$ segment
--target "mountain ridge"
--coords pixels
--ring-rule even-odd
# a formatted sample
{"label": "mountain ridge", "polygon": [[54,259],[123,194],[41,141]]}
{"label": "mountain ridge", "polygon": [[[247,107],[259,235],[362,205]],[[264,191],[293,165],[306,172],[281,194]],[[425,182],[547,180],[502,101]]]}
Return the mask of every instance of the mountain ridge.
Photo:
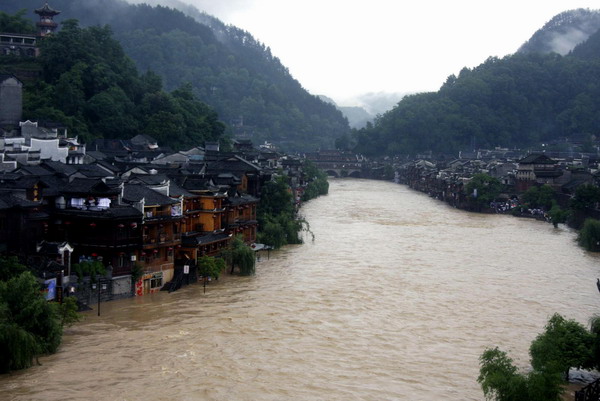
{"label": "mountain ridge", "polygon": [[[167,90],[172,90],[191,82],[195,96],[213,107],[228,127],[227,132],[232,136],[252,139],[258,142],[268,140],[287,150],[312,150],[322,147],[333,147],[334,139],[350,131],[348,122],[339,110],[307,92],[265,45],[254,39],[251,34],[233,26],[227,26],[217,19],[200,13],[198,16],[210,21],[211,26],[200,23],[190,16],[169,7],[129,4],[121,0],[104,0],[100,3],[83,0],[53,0],[51,6],[63,12],[54,19],[60,22],[72,18],[78,19],[82,27],[108,24],[123,47],[127,55],[133,59],[141,72],[151,70],[161,76]],[[2,9],[13,13],[25,7],[30,12],[39,6],[39,0],[7,0]]]}

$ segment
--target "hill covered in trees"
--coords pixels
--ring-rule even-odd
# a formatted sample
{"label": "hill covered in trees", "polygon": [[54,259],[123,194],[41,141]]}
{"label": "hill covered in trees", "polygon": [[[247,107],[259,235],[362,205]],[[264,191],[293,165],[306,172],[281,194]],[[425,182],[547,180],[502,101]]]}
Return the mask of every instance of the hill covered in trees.
{"label": "hill covered in trees", "polygon": [[553,52],[524,51],[502,58],[492,57],[473,69],[464,68],[457,76],[451,74],[438,92],[424,93],[407,96],[393,109],[381,116],[365,128],[353,131],[353,149],[370,155],[403,153],[408,154],[429,150],[442,153],[452,153],[473,148],[514,147],[524,147],[576,136],[591,144],[600,133],[600,67],[600,35],[596,32],[565,57]]}
{"label": "hill covered in trees", "polygon": [[[139,133],[151,135],[164,145],[178,149],[201,145],[205,141],[218,141],[223,137],[225,126],[219,120],[215,111],[195,97],[190,86],[183,85],[169,93],[162,90],[162,80],[154,73],[139,74],[133,62],[127,57],[107,26],[80,28],[76,20],[67,20],[60,31],[42,41],[40,45],[41,54],[39,58],[23,60],[15,56],[0,56],[0,71],[9,72],[26,68],[32,71],[37,70],[41,76],[37,79],[28,80],[24,92],[24,115],[25,119],[52,121],[63,123],[76,135],[85,141],[97,138],[127,139]],[[0,12],[0,31],[9,24],[16,30],[27,32],[34,26],[20,15],[11,17]]]}
{"label": "hill covered in trees", "polygon": [[523,53],[550,53],[552,52],[564,55],[568,54],[575,46],[585,41],[600,28],[600,11],[596,10],[582,9],[566,11],[555,16],[541,28],[534,33],[532,37],[519,48],[518,52]]}
{"label": "hill covered in trees", "polygon": [[[277,143],[290,150],[332,146],[335,138],[349,131],[348,123],[339,110],[307,92],[265,45],[254,39],[251,34],[233,26],[227,26],[217,19],[191,9],[187,10],[195,18],[173,9],[159,6],[131,5],[119,0],[107,0],[100,2],[84,0],[53,0],[50,5],[62,13],[54,19],[59,22],[71,18],[78,19],[82,27],[108,24],[127,55],[132,58],[141,72],[152,71],[161,77],[167,90],[173,90],[189,82],[194,95],[217,111],[220,119],[226,123],[230,134],[250,138],[257,142],[268,140]],[[41,6],[39,0],[6,0],[3,9],[10,14],[26,8],[29,12]]]}

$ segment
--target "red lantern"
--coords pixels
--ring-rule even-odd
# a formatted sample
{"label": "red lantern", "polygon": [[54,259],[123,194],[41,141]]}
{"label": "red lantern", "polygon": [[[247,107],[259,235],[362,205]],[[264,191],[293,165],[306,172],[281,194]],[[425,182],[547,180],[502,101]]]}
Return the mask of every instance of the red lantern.
{"label": "red lantern", "polygon": [[90,227],[96,227],[96,223],[92,223],[94,222],[90,223]]}

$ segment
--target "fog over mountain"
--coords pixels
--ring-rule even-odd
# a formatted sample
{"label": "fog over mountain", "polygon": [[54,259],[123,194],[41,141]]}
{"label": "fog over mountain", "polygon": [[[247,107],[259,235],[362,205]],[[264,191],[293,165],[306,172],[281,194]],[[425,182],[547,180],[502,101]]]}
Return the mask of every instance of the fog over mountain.
{"label": "fog over mountain", "polygon": [[600,10],[578,9],[568,11],[558,14],[537,31],[534,34],[526,43],[522,45],[518,51],[520,53],[532,53],[534,52],[547,53],[553,52],[562,55],[566,55],[578,45],[586,40],[594,33],[600,29]]}

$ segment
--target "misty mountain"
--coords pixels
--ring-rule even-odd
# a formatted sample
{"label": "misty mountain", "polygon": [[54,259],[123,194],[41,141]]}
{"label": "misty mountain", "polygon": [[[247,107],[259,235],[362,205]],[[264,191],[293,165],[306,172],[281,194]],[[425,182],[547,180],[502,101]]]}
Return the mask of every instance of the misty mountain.
{"label": "misty mountain", "polygon": [[571,56],[590,61],[596,60],[600,58],[600,29],[593,34],[584,42],[576,46],[573,50]]}
{"label": "misty mountain", "polygon": [[[600,72],[600,33],[595,32],[563,57],[555,51],[533,51],[533,43],[528,47],[531,51],[524,50],[502,58],[491,57],[475,68],[463,68],[457,76],[451,75],[437,92],[415,94],[406,96],[392,109],[376,119],[372,126],[355,131],[352,139],[355,151],[370,155],[412,154],[430,150],[441,153],[454,154],[460,150],[501,147],[512,148],[526,148],[544,143],[559,147],[570,139],[589,151],[595,151],[594,145],[600,136]],[[559,14],[552,24],[546,24],[547,32],[582,33],[593,29],[590,24],[597,17],[598,11],[578,11]],[[591,18],[578,18],[583,15]]]}
{"label": "misty mountain", "polygon": [[360,105],[370,114],[374,116],[385,113],[395,107],[402,98],[411,93],[399,93],[377,92],[370,92],[360,95],[358,98]]}
{"label": "misty mountain", "polygon": [[535,52],[544,53],[554,52],[565,56],[579,44],[585,41],[600,28],[600,10],[578,9],[563,12],[555,16],[532,36],[527,42],[522,45],[518,51],[520,53],[531,53]]}
{"label": "misty mountain", "polygon": [[366,126],[368,122],[372,121],[375,117],[366,111],[364,108],[356,106],[355,107],[349,106],[342,106],[338,107],[343,114],[348,119],[350,127],[357,129],[362,128]]}
{"label": "misty mountain", "polygon": [[328,97],[323,95],[319,95],[320,99],[337,107],[343,114],[347,119],[351,128],[357,129],[365,127],[369,121],[371,121],[376,117],[368,113],[364,108],[357,106],[341,106],[337,105],[335,101]]}
{"label": "misty mountain", "polygon": [[[256,143],[268,140],[288,150],[309,150],[321,147],[331,148],[335,139],[350,131],[348,123],[339,110],[307,92],[272,53],[269,48],[252,37],[250,33],[224,23],[187,5],[185,12],[162,6],[153,7],[146,4],[132,5],[120,0],[52,0],[50,6],[62,12],[55,20],[77,19],[82,27],[108,24],[126,53],[141,72],[151,70],[162,78],[166,90],[174,90],[187,83],[191,84],[194,95],[217,111],[220,119],[227,124],[227,132],[233,136],[253,139]],[[3,0],[2,10],[11,14],[26,8],[34,21],[33,9],[40,7],[40,0]]]}

